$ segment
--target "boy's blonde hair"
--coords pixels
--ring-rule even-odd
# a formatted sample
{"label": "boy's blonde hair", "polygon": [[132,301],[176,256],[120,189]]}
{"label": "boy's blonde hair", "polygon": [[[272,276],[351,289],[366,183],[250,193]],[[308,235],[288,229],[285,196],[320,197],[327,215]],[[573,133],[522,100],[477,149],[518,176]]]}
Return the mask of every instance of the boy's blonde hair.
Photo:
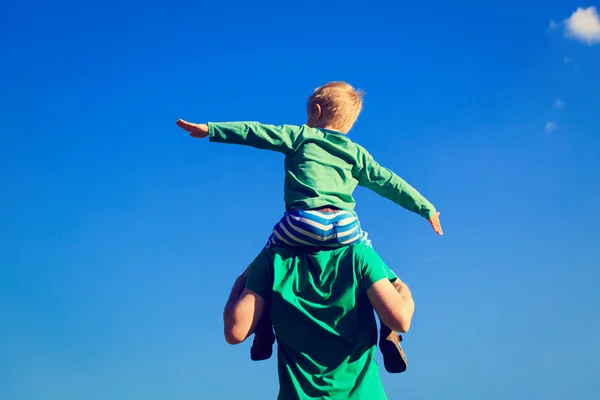
{"label": "boy's blonde hair", "polygon": [[320,105],[322,113],[320,127],[328,126],[343,133],[347,133],[351,128],[357,119],[362,109],[364,92],[356,89],[346,82],[337,81],[335,82],[330,82],[316,89],[310,97],[307,104],[307,111],[310,117],[314,111],[316,103]]}

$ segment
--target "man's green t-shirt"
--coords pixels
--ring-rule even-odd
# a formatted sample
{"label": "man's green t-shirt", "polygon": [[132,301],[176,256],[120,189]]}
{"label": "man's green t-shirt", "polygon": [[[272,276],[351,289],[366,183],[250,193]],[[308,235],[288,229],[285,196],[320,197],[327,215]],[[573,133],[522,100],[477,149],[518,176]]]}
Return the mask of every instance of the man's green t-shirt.
{"label": "man's green t-shirt", "polygon": [[278,126],[262,124],[255,122],[231,122],[227,123],[209,123],[209,140],[215,142],[245,145],[279,152],[285,154],[285,169],[284,196],[286,210],[305,210],[328,206],[332,206],[351,211],[356,207],[353,192],[357,185],[365,187],[411,211],[429,219],[436,211],[433,205],[415,189],[390,170],[379,165],[365,149],[352,141],[345,135],[335,131],[310,127],[306,125],[299,126],[287,125]]}
{"label": "man's green t-shirt", "polygon": [[380,378],[377,365],[374,358],[377,339],[377,328],[374,313],[366,293],[373,283],[386,278],[392,280],[397,278],[371,247],[361,243],[336,249],[313,252],[301,252],[296,249],[277,247],[265,248],[252,263],[245,286],[271,303],[271,317],[278,341],[278,369],[280,388],[278,399],[376,400],[387,399]]}

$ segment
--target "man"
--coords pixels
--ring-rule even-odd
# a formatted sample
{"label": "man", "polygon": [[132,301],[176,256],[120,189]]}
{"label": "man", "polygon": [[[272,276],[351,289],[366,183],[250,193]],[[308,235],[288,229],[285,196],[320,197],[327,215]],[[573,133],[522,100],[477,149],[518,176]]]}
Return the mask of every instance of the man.
{"label": "man", "polygon": [[279,247],[265,248],[236,281],[224,312],[224,331],[227,342],[231,344],[241,343],[255,330],[264,311],[270,313],[278,342],[278,369],[280,388],[278,399],[365,399],[374,400],[387,399],[374,358],[377,339],[377,329],[373,309],[377,312],[382,322],[395,331],[407,332],[415,309],[409,288],[399,280],[372,248],[362,242],[354,245],[330,250],[310,251]]}

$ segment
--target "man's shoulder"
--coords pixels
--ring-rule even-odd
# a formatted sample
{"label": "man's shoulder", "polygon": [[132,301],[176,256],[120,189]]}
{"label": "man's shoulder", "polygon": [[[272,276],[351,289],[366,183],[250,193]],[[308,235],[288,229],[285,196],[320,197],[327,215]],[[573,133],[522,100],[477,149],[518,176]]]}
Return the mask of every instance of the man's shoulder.
{"label": "man's shoulder", "polygon": [[369,265],[375,265],[381,260],[378,255],[371,246],[364,243],[364,242],[360,242],[353,245],[336,248],[321,253],[320,258],[322,263],[328,263],[335,264],[337,268],[342,268],[348,270],[353,270],[356,274],[361,275]]}
{"label": "man's shoulder", "polygon": [[381,259],[371,246],[361,242],[352,245],[328,249],[295,248],[291,247],[277,246],[265,247],[262,251],[262,255],[268,258],[271,263],[276,264],[283,264],[293,261],[300,261],[310,259],[316,262],[331,262],[335,261],[336,264],[351,264],[359,266],[364,266],[369,263],[377,262],[381,262]]}
{"label": "man's shoulder", "polygon": [[367,259],[373,256],[373,254],[377,255],[376,254],[371,246],[362,241],[350,246],[352,251],[352,255],[355,260],[359,262],[363,262]]}
{"label": "man's shoulder", "polygon": [[279,246],[265,247],[263,250],[263,255],[268,258],[272,266],[276,268],[283,266],[287,267],[289,263],[297,263],[301,266],[316,263],[320,265],[338,266],[342,265],[349,266],[359,263],[369,255],[364,254],[369,252],[369,247],[361,243],[350,246],[345,246],[328,249],[306,248],[298,248]]}

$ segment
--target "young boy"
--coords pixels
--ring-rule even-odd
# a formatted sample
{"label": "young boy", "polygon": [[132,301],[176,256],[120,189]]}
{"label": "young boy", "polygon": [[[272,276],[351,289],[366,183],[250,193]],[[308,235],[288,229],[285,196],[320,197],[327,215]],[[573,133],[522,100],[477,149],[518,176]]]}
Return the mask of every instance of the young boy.
{"label": "young boy", "polygon": [[[285,155],[285,173],[284,194],[286,211],[282,219],[274,228],[266,246],[291,246],[321,248],[341,247],[363,241],[370,245],[366,232],[362,231],[358,218],[354,211],[355,203],[352,194],[357,185],[363,186],[428,219],[435,232],[442,235],[438,212],[422,195],[391,171],[380,166],[365,149],[346,137],[361,111],[363,93],[344,82],[331,82],[316,89],[308,100],[307,109],[308,119],[306,125],[300,126],[285,125],[281,126],[265,125],[254,122],[193,124],[182,120],[177,120],[177,125],[198,139],[208,137],[211,142],[238,144],[280,152]],[[380,344],[386,370],[390,372],[403,372],[406,368],[406,358],[400,345],[401,337],[381,323]],[[259,323],[251,351],[251,359],[262,360],[270,357],[275,339],[267,312],[267,317]],[[398,278],[394,285],[399,289],[403,284]]]}

